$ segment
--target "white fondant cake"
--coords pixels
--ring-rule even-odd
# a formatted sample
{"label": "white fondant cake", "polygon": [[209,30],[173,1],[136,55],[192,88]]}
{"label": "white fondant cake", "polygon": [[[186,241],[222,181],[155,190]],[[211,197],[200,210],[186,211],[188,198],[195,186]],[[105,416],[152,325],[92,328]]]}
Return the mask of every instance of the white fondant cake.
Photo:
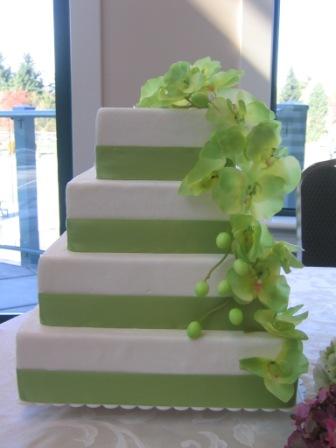
{"label": "white fondant cake", "polygon": [[70,181],[67,187],[67,218],[72,219],[131,219],[192,220],[225,220],[224,214],[217,208],[208,195],[198,198],[178,195],[179,181],[143,181],[121,180],[97,180],[95,168],[91,168]]}
{"label": "white fondant cake", "polygon": [[187,110],[157,109],[117,108],[103,108],[98,111],[96,123],[96,146],[123,146],[146,147],[202,147],[207,140],[211,131],[211,127],[205,117],[206,111],[194,109]]}
{"label": "white fondant cake", "polygon": [[[64,293],[75,294],[83,293],[92,294],[136,296],[191,296],[193,292],[191,286],[220,259],[220,255],[203,254],[198,256],[186,254],[123,254],[101,253],[78,253],[68,251],[66,247],[66,233],[59,240],[55,242],[41,258],[39,268],[38,278],[40,293]],[[211,292],[212,297],[218,296],[215,285],[225,274],[225,266],[214,274]]]}
{"label": "white fondant cake", "polygon": [[[53,403],[84,403],[110,405],[256,408],[274,409],[284,405],[265,388],[263,379],[240,370],[239,360],[248,356],[276,357],[281,349],[281,340],[266,333],[252,318],[256,309],[253,304],[245,306],[245,321],[235,326],[227,318],[227,312],[233,302],[228,298],[220,298],[215,286],[224,278],[230,258],[213,274],[208,298],[193,298],[193,285],[222,258],[215,243],[215,236],[226,228],[227,220],[212,203],[210,197],[192,198],[178,195],[179,182],[192,167],[199,150],[212,133],[203,110],[124,109],[108,108],[99,111],[96,126],[97,176],[94,168],[73,179],[67,186],[67,233],[51,246],[41,258],[39,268],[40,323],[37,309],[28,316],[17,336],[17,368],[20,397],[26,401]],[[191,341],[186,334],[186,327],[191,320],[201,320],[205,329],[205,337]],[[221,309],[227,308],[224,314],[212,315],[214,306]]]}
{"label": "white fondant cake", "polygon": [[125,372],[139,373],[237,375],[248,375],[239,368],[239,359],[249,356],[252,350],[256,356],[267,357],[274,357],[281,348],[281,340],[273,337],[264,332],[248,335],[238,331],[207,331],[206,337],[198,339],[192,345],[184,330],[99,329],[93,328],[70,328],[48,327],[40,324],[37,309],[26,318],[18,338],[18,369],[29,369],[68,371]]}

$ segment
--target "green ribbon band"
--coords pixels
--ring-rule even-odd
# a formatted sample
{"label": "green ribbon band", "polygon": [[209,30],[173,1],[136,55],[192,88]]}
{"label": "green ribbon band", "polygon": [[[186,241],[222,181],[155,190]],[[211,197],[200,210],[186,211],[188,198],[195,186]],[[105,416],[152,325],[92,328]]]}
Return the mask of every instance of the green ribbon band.
{"label": "green ribbon band", "polygon": [[[217,330],[265,331],[253,318],[254,314],[258,309],[263,308],[257,300],[247,305],[239,305],[231,298],[207,298],[185,297],[121,296],[74,294],[61,294],[39,293],[40,317],[41,323],[48,326],[126,328],[157,329],[185,329],[191,321],[199,320],[216,307],[225,305],[202,321],[203,329]],[[241,309],[244,316],[243,324],[233,327],[228,318],[228,312],[232,307]]]}
{"label": "green ribbon band", "polygon": [[188,375],[166,374],[122,373],[61,371],[28,370],[21,369],[17,371],[19,392],[20,398],[25,401],[45,403],[74,403],[97,404],[138,405],[167,406],[251,408],[281,408],[294,406],[295,396],[286,405],[279,400],[266,390],[261,378],[251,375],[222,376],[218,375]]}
{"label": "green ribbon band", "polygon": [[96,146],[96,170],[98,179],[133,180],[182,180],[191,169],[197,161],[200,148],[190,147],[145,147],[127,146],[123,147],[115,146]]}
{"label": "green ribbon band", "polygon": [[67,219],[68,250],[78,252],[103,252],[128,253],[221,253],[216,244],[216,238],[219,232],[228,230],[229,222],[214,221],[186,220],[142,220],[113,219]]}

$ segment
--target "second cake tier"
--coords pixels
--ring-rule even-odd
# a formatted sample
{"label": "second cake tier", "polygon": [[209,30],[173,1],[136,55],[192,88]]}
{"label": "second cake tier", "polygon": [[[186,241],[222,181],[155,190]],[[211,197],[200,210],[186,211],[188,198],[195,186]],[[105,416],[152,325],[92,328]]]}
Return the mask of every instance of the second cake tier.
{"label": "second cake tier", "polygon": [[197,198],[178,195],[179,182],[167,181],[148,181],[102,180],[96,179],[96,173],[94,167],[73,179],[67,186],[67,218],[68,246],[69,250],[79,252],[159,253],[216,253],[220,252],[215,243],[218,233],[227,230],[228,226],[225,216],[212,202],[207,195]]}
{"label": "second cake tier", "polygon": [[[197,255],[185,254],[127,254],[99,253],[78,253],[69,251],[66,246],[66,233],[59,240],[55,242],[41,258],[39,266],[39,297],[41,320],[44,325],[131,328],[150,328],[185,329],[190,321],[202,319],[203,327],[209,329],[263,330],[253,319],[254,312],[262,306],[257,300],[248,305],[238,305],[233,299],[219,297],[216,286],[225,276],[225,272],[232,261],[228,259],[214,273],[210,282],[209,298],[198,298],[194,296],[194,285],[221,259],[220,255],[201,254]],[[244,322],[235,328],[228,319],[228,312],[231,307],[242,308],[244,315]],[[220,307],[217,312],[212,312],[216,307]]]}

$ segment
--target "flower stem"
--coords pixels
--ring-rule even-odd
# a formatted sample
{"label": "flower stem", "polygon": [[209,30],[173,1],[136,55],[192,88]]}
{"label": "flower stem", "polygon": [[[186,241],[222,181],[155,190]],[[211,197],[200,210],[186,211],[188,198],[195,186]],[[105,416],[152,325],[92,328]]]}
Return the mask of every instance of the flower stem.
{"label": "flower stem", "polygon": [[226,253],[210,270],[204,279],[204,281],[210,280],[209,279],[214,271],[225,261],[229,254],[230,253]]}
{"label": "flower stem", "polygon": [[207,312],[204,316],[199,319],[199,322],[201,322],[205,320],[212,314],[227,306],[228,305],[228,301],[226,299],[225,302],[221,304]]}

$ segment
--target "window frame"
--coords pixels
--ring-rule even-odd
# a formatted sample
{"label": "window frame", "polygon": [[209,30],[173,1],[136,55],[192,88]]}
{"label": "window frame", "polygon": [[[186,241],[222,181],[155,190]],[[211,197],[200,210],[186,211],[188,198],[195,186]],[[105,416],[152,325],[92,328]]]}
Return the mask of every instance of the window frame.
{"label": "window frame", "polygon": [[[270,108],[276,115],[277,111],[277,79],[278,65],[279,43],[280,14],[280,10],[281,0],[273,0],[274,4],[273,11],[273,24],[272,47],[271,70],[271,81],[270,104]],[[275,216],[296,217],[296,208],[284,208]]]}
{"label": "window frame", "polygon": [[[69,0],[53,0],[54,41],[55,55],[55,81],[56,103],[56,124],[57,146],[58,174],[59,204],[59,220],[60,233],[64,232],[65,228],[66,211],[65,202],[65,190],[67,182],[72,178],[72,138],[71,99],[71,83],[70,60],[70,37],[69,14]],[[0,324],[1,324],[23,313],[14,313],[6,312],[0,314]]]}
{"label": "window frame", "polygon": [[55,57],[55,81],[56,103],[56,124],[57,146],[59,198],[59,221],[60,233],[64,233],[66,226],[66,200],[65,196],[66,190],[66,185],[71,179],[73,175],[72,144],[72,116],[71,93],[71,75],[70,52],[70,23],[69,0],[53,0],[54,37]]}

